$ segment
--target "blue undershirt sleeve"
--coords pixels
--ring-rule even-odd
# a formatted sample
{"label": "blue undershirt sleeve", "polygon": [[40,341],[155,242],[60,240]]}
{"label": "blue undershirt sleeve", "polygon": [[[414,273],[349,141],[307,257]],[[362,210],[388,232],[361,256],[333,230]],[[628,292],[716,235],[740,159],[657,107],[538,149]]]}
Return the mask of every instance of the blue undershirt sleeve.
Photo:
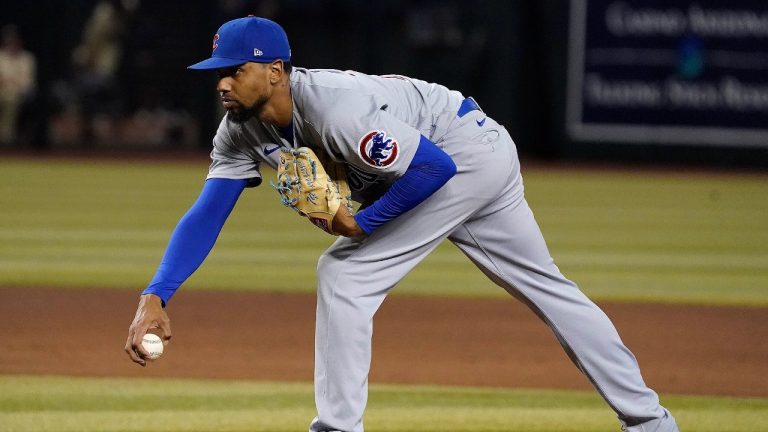
{"label": "blue undershirt sleeve", "polygon": [[202,263],[212,248],[225,222],[249,180],[238,180],[214,178],[206,181],[197,200],[178,223],[170,239],[163,258],[151,282],[142,294],[154,294],[159,296],[165,306],[178,288]]}
{"label": "blue undershirt sleeve", "polygon": [[422,135],[416,152],[406,172],[390,186],[386,193],[368,207],[359,212],[354,216],[358,224],[366,234],[370,234],[380,226],[413,208],[425,200],[445,184],[455,175],[457,168],[450,156],[428,139]]}

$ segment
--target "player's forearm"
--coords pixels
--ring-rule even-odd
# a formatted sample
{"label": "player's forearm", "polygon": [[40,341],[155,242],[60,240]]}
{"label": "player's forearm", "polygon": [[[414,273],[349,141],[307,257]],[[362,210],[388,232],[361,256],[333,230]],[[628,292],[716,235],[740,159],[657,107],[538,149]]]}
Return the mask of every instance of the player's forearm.
{"label": "player's forearm", "polygon": [[142,294],[156,294],[166,304],[178,288],[203,262],[212,248],[224,224],[246,184],[246,180],[211,179],[206,181],[205,185],[197,201],[181,219],[172,234],[161,263],[148,287],[144,290]]}
{"label": "player's forearm", "polygon": [[457,168],[452,159],[442,150],[422,135],[418,149],[405,174],[393,183],[384,195],[371,205],[355,215],[355,219],[360,227],[369,235],[380,226],[417,206],[439,189],[455,175]]}

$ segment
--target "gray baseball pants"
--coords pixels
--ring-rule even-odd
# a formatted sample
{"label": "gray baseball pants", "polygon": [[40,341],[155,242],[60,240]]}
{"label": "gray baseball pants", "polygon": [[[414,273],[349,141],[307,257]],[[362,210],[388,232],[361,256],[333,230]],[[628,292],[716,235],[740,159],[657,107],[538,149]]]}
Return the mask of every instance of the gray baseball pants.
{"label": "gray baseball pants", "polygon": [[310,432],[328,431],[363,432],[363,415],[367,401],[373,317],[389,291],[447,237],[493,281],[530,307],[552,330],[570,358],[617,414],[625,430],[633,432],[678,432],[674,417],[660,405],[657,394],[645,385],[635,358],[624,345],[609,318],[571,282],[562,275],[551,257],[540,230],[524,197],[522,177],[514,143],[505,129],[489,118],[481,128],[475,120],[486,117],[480,110],[460,118],[437,143],[457,164],[458,172],[446,185],[417,207],[382,226],[367,238],[340,238],[321,257],[318,264],[318,295],[315,350],[315,396],[318,415],[310,426]]}

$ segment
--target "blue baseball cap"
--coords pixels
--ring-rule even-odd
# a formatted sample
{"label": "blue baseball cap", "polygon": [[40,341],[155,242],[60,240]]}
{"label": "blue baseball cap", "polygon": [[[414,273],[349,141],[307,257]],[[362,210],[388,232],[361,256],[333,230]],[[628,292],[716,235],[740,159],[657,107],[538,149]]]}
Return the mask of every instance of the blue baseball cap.
{"label": "blue baseball cap", "polygon": [[212,57],[187,67],[191,69],[204,70],[231,67],[249,62],[268,63],[278,59],[288,62],[290,61],[290,49],[286,33],[278,24],[268,19],[253,16],[228,21],[219,28],[213,39]]}

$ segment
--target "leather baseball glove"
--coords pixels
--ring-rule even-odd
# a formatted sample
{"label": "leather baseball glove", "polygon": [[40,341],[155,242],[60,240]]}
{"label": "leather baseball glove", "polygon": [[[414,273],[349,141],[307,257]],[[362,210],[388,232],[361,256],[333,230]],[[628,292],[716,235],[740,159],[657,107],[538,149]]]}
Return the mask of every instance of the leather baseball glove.
{"label": "leather baseball glove", "polygon": [[294,148],[282,148],[277,173],[277,184],[272,184],[280,195],[282,204],[293,209],[303,216],[308,218],[311,223],[330,234],[339,235],[332,230],[332,220],[342,204],[352,213],[351,193],[346,180],[346,174],[343,165],[326,158],[322,162],[311,148],[305,147]]}

